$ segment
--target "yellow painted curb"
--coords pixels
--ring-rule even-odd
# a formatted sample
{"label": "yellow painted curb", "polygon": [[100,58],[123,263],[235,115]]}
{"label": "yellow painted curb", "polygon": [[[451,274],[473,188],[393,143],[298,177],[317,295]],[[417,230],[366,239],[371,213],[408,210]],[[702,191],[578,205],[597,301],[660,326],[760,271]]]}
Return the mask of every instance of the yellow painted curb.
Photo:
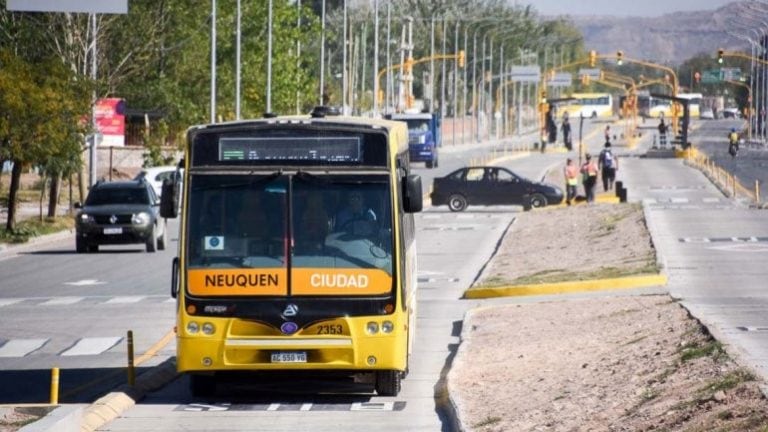
{"label": "yellow painted curb", "polygon": [[464,298],[471,299],[476,299],[504,297],[562,294],[620,289],[628,289],[655,286],[664,286],[667,282],[667,276],[662,274],[653,274],[616,278],[543,284],[535,284],[497,287],[489,288],[471,288],[465,292]]}
{"label": "yellow painted curb", "polygon": [[101,398],[90,406],[86,408],[81,423],[81,432],[87,432],[94,431],[118,417],[122,412],[135,405],[135,401],[125,393],[121,392],[113,392]]}

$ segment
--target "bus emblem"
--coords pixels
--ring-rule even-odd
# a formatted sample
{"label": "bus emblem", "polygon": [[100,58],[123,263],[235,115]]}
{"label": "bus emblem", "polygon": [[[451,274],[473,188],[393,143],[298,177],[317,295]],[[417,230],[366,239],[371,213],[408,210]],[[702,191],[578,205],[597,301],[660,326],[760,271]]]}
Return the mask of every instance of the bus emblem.
{"label": "bus emblem", "polygon": [[298,306],[294,304],[288,304],[282,314],[285,317],[292,317],[297,315],[299,310]]}
{"label": "bus emblem", "polygon": [[286,322],[282,324],[280,328],[283,334],[289,335],[294,333],[298,330],[298,326],[296,323],[292,322]]}

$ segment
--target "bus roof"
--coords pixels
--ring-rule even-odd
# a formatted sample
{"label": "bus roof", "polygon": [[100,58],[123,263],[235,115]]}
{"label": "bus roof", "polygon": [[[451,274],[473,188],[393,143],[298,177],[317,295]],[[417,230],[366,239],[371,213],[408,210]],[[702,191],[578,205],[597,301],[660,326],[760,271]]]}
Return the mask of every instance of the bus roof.
{"label": "bus roof", "polygon": [[389,135],[393,135],[397,138],[395,142],[398,147],[394,152],[398,153],[408,150],[408,133],[406,124],[400,121],[352,116],[335,116],[315,117],[308,115],[298,115],[294,116],[282,116],[267,118],[250,119],[195,125],[188,128],[187,133],[208,129],[229,128],[276,125],[281,126],[300,125],[309,126],[315,125],[349,127],[376,130],[386,130]]}
{"label": "bus roof", "polygon": [[575,93],[571,94],[571,97],[578,98],[590,98],[595,97],[610,96],[611,94],[606,92],[604,93]]}

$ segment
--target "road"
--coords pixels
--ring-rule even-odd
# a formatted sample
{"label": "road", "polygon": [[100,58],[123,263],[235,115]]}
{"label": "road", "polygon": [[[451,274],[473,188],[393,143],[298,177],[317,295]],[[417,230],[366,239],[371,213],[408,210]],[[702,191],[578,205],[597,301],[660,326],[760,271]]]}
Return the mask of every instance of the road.
{"label": "road", "polygon": [[[230,430],[255,430],[253,424],[269,424],[260,430],[294,430],[310,421],[314,430],[338,430],[340,423],[353,430],[364,425],[367,430],[448,430],[441,378],[450,366],[465,310],[483,303],[475,301],[459,301],[462,292],[471,284],[515,214],[518,208],[474,208],[456,215],[443,207],[429,209],[418,216],[419,276],[420,284],[416,352],[410,373],[398,398],[380,398],[370,394],[370,386],[311,382],[337,394],[321,396],[306,382],[272,382],[259,388],[233,389],[214,400],[194,400],[188,394],[186,378],[181,377],[146,399],[103,430],[163,430],[218,429],[224,418]],[[99,254],[75,255],[72,238],[34,250],[0,257],[0,273],[7,275],[0,291],[1,323],[0,367],[4,383],[14,383],[0,390],[2,403],[46,402],[50,367],[62,367],[62,403],[87,402],[123,381],[126,355],[125,333],[134,330],[137,354],[144,352],[173,328],[173,301],[169,299],[170,263],[177,243],[174,235],[168,250],[146,255],[140,247],[109,247]],[[416,168],[428,186],[433,175],[442,175],[486,154],[504,155],[487,145],[472,145],[465,148],[444,148],[439,169]],[[563,161],[565,154],[555,153],[521,159],[501,158],[501,163],[528,177],[539,178],[548,168]],[[604,124],[596,123],[585,132],[595,153],[601,145],[599,133]],[[173,342],[145,363],[152,366],[174,355]],[[295,411],[308,411],[305,417],[295,415]],[[200,414],[214,410],[215,415]]]}

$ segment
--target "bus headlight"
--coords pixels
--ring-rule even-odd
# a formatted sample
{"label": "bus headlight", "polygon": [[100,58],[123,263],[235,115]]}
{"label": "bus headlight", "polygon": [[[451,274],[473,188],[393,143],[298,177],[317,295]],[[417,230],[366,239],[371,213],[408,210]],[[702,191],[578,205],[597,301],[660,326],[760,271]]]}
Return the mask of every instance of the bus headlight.
{"label": "bus headlight", "polygon": [[186,327],[187,333],[192,334],[197,334],[200,330],[199,326],[197,322],[192,321],[188,323]]}
{"label": "bus headlight", "polygon": [[366,325],[366,332],[369,334],[374,334],[378,333],[379,329],[379,327],[378,323],[374,322],[368,322]]}
{"label": "bus headlight", "polygon": [[207,322],[202,325],[202,332],[207,335],[211,335],[215,333],[215,326],[211,323]]}
{"label": "bus headlight", "polygon": [[394,324],[390,321],[384,321],[382,324],[381,328],[382,332],[387,334],[391,333],[394,329]]}

